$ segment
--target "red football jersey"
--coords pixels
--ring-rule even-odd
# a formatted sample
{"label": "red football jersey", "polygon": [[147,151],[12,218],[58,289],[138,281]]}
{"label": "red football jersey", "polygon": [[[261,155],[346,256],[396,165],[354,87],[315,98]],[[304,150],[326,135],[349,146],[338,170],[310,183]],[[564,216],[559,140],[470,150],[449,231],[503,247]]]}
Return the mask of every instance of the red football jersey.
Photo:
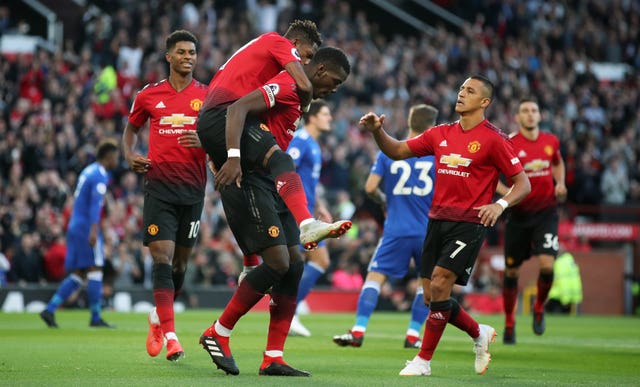
{"label": "red football jersey", "polygon": [[206,152],[201,148],[187,148],[177,143],[177,138],[185,132],[196,130],[196,120],[207,91],[207,86],[195,80],[181,92],[177,92],[166,79],[157,83],[148,85],[137,94],[130,111],[129,122],[136,127],[141,127],[150,118],[149,148],[148,157],[151,161],[151,166],[146,175],[145,190],[154,196],[172,203],[184,205],[195,203],[203,199],[206,180]]}
{"label": "red football jersey", "polygon": [[300,61],[300,55],[291,41],[275,32],[262,34],[257,38],[250,41],[233,54],[218,70],[209,84],[207,95],[205,100],[204,109],[225,107],[238,99],[260,87],[283,70],[285,65],[293,61]]}
{"label": "red football jersey", "polygon": [[464,131],[458,122],[433,127],[422,134],[407,141],[410,150],[417,156],[434,155],[436,163],[436,180],[433,199],[429,217],[434,219],[480,223],[477,207],[491,203],[500,172],[510,177],[523,171],[519,160],[514,154],[511,142],[506,134],[486,120],[470,130]]}
{"label": "red football jersey", "polygon": [[552,166],[558,164],[561,159],[559,139],[553,134],[545,132],[540,132],[538,137],[535,141],[528,140],[519,132],[511,137],[515,154],[520,160],[526,173],[529,178],[531,186],[531,192],[525,199],[512,208],[515,213],[526,212],[536,212],[555,207],[557,203],[555,195],[555,186],[552,171]]}
{"label": "red football jersey", "polygon": [[263,96],[266,105],[269,109],[262,116],[268,129],[274,136],[278,145],[282,150],[286,151],[295,131],[298,126],[300,118],[302,114],[299,97],[297,93],[297,86],[294,80],[289,73],[283,71],[270,80],[259,89]]}

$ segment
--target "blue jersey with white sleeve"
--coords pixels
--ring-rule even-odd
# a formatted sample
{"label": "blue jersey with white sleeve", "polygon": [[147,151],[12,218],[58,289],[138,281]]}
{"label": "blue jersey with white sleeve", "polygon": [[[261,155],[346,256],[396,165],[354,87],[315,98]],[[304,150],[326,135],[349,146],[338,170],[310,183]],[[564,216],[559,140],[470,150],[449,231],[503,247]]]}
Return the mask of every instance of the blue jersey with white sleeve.
{"label": "blue jersey with white sleeve", "polygon": [[68,227],[68,233],[72,233],[79,236],[86,236],[88,239],[91,225],[99,222],[109,179],[109,174],[106,169],[97,162],[94,162],[86,167],[79,176],[74,195],[74,203],[72,213]]}
{"label": "blue jersey with white sleeve", "polygon": [[409,237],[414,236],[425,237],[427,227],[429,210],[432,202],[435,179],[434,156],[415,157],[403,160],[393,160],[380,151],[370,172],[382,177],[382,189],[386,196],[387,216],[384,223],[384,237]]}
{"label": "blue jersey with white sleeve", "polygon": [[292,158],[296,166],[296,169],[301,179],[308,202],[309,211],[313,213],[315,208],[316,194],[316,188],[319,181],[322,164],[322,158],[320,146],[317,142],[309,133],[305,128],[301,128],[295,132],[293,138],[288,147],[287,152]]}

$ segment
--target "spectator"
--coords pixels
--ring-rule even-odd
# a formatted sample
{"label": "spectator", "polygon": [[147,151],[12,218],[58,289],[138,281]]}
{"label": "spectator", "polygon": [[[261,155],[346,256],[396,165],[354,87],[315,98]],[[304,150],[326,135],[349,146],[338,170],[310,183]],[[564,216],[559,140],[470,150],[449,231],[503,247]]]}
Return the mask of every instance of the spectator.
{"label": "spectator", "polygon": [[40,240],[37,234],[26,233],[22,235],[20,245],[15,254],[11,260],[11,270],[10,274],[13,281],[23,285],[30,283],[44,283],[46,282],[43,264],[42,256],[39,250],[39,246]]}
{"label": "spectator", "polygon": [[333,272],[332,279],[332,288],[340,290],[349,290],[356,291],[360,289],[364,282],[360,270],[361,268],[359,263],[354,261],[349,260],[347,261],[342,261],[338,264],[338,268]]}
{"label": "spectator", "polygon": [[630,188],[630,184],[627,171],[621,164],[620,160],[620,156],[616,154],[611,157],[608,164],[605,168],[601,180],[600,189],[603,196],[603,202],[607,204],[617,205],[621,205],[625,203],[627,194]]}

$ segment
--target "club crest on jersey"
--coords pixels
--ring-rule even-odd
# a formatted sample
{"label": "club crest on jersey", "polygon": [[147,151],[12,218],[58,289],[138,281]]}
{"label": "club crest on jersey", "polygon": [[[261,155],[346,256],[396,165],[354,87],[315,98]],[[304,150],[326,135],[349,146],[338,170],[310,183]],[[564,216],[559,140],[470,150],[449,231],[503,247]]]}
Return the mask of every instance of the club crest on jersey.
{"label": "club crest on jersey", "polygon": [[156,224],[152,224],[148,226],[147,231],[149,235],[153,236],[157,235],[157,234],[159,230],[158,226]]}
{"label": "club crest on jersey", "polygon": [[191,125],[196,123],[196,117],[190,116],[186,116],[182,113],[178,114],[175,113],[170,116],[162,116],[159,122],[162,125],[171,125],[171,127],[183,127],[186,125]]}
{"label": "club crest on jersey", "polygon": [[194,99],[190,101],[190,107],[195,111],[199,111],[203,105],[203,101],[199,99]]}
{"label": "club crest on jersey", "polygon": [[480,142],[476,141],[473,141],[468,144],[467,148],[470,153],[475,153],[480,150],[481,145]]}
{"label": "club crest on jersey", "polygon": [[275,238],[279,236],[280,232],[279,228],[276,226],[270,226],[268,230],[268,234],[273,238]]}
{"label": "club crest on jersey", "polygon": [[544,148],[544,152],[549,156],[551,156],[553,154],[553,150],[552,146],[548,145],[547,144]]}
{"label": "club crest on jersey", "polygon": [[267,132],[270,132],[270,130],[268,126],[266,124],[262,123],[260,125],[260,129]]}
{"label": "club crest on jersey", "polygon": [[442,155],[440,158],[440,163],[445,164],[449,167],[454,168],[458,168],[458,166],[462,166],[466,167],[470,165],[472,159],[461,157],[460,154],[453,153],[449,155]]}

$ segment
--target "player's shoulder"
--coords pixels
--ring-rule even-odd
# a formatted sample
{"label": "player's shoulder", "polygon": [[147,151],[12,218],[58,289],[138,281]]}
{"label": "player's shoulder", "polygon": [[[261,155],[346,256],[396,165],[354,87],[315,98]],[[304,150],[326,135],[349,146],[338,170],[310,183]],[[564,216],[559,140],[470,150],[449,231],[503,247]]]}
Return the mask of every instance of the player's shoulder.
{"label": "player's shoulder", "polygon": [[311,136],[307,130],[303,127],[298,130],[294,132],[294,139],[299,139],[297,140],[302,141],[307,142],[311,137]]}
{"label": "player's shoulder", "polygon": [[208,85],[201,82],[195,79],[193,81],[193,86],[198,89],[208,90]]}
{"label": "player's shoulder", "polygon": [[506,132],[489,121],[485,120],[481,123],[481,127],[485,129],[488,133],[494,134],[495,136],[500,138],[504,140],[507,140],[511,138],[509,136]]}
{"label": "player's shoulder", "polygon": [[156,82],[146,84],[136,95],[137,99],[146,97],[147,96],[155,94],[159,92],[162,92],[166,86],[167,79],[163,79],[162,81]]}
{"label": "player's shoulder", "polygon": [[262,42],[289,42],[293,47],[293,44],[290,40],[276,32],[268,32],[263,34],[258,37],[258,40]]}
{"label": "player's shoulder", "polygon": [[542,129],[539,133],[539,138],[543,140],[548,142],[552,142],[559,141],[558,137],[554,134],[548,131],[542,131]]}

